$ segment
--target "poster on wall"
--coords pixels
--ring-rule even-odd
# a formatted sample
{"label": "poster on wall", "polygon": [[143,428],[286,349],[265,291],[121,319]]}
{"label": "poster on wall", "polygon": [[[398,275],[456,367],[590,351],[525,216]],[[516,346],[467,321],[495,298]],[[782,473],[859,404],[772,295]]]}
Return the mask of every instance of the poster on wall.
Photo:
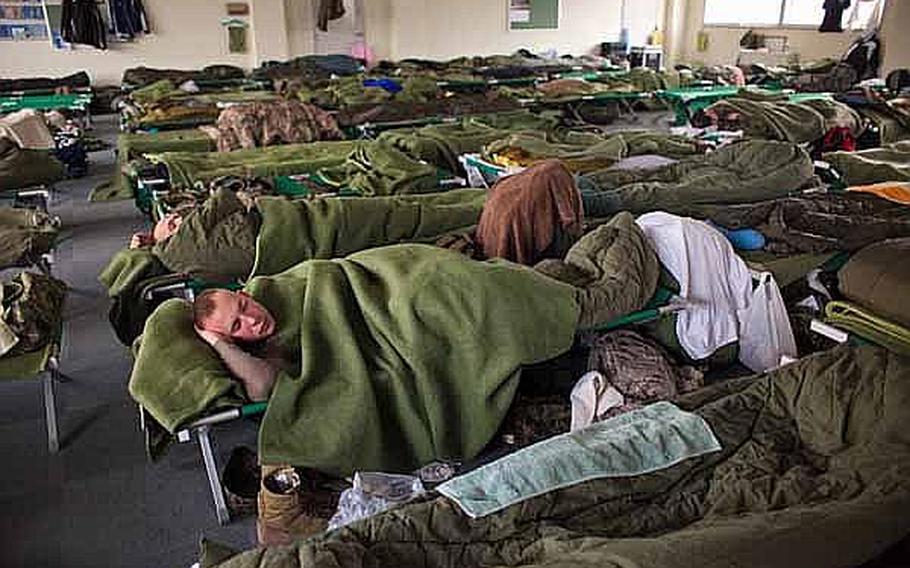
{"label": "poster on wall", "polygon": [[559,0],[508,0],[508,24],[510,30],[543,29],[557,29],[559,17]]}

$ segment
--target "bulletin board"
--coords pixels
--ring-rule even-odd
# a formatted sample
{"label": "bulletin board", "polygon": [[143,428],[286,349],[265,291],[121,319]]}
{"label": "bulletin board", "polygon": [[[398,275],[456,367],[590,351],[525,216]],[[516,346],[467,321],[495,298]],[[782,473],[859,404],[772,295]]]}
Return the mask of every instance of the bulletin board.
{"label": "bulletin board", "polygon": [[507,0],[509,29],[514,30],[543,29],[557,29],[559,20],[559,0]]}

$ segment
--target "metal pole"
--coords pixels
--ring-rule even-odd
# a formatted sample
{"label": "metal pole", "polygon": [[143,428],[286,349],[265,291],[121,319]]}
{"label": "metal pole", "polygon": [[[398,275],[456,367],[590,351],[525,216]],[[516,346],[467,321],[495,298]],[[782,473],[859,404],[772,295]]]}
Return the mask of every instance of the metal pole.
{"label": "metal pole", "polygon": [[42,378],[47,431],[48,441],[48,446],[50,453],[55,454],[59,452],[59,441],[54,386],[55,379],[53,370],[48,370],[42,374]]}
{"label": "metal pole", "polygon": [[215,507],[216,516],[220,525],[227,525],[230,521],[230,515],[226,504],[214,455],[209,434],[210,426],[204,425],[197,429],[197,438],[199,443],[212,496]]}

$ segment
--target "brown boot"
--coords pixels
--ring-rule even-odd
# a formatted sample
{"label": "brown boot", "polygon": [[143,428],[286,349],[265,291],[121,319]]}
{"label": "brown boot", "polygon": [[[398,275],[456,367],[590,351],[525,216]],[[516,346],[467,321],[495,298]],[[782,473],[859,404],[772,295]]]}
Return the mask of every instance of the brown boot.
{"label": "brown boot", "polygon": [[[260,488],[258,500],[259,512],[257,523],[257,534],[260,544],[264,546],[288,544],[296,540],[303,539],[325,530],[327,525],[326,520],[308,515],[302,497],[298,491],[293,491],[288,494],[281,494],[270,491],[263,482]],[[278,466],[263,466],[262,479],[264,480],[272,473],[282,468]]]}

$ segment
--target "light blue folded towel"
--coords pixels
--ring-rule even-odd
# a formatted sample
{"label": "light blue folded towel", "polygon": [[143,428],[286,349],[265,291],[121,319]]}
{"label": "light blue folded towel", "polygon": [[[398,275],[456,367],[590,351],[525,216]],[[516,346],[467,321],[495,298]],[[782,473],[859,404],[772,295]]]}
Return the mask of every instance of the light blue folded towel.
{"label": "light blue folded towel", "polygon": [[682,411],[670,402],[659,402],[592,425],[584,429],[554,437],[530,446],[440,485],[437,490],[458,504],[463,511],[472,518],[482,517],[536,496],[598,478],[635,476],[661,470],[687,459],[718,451],[722,448],[706,421],[698,415]]}

